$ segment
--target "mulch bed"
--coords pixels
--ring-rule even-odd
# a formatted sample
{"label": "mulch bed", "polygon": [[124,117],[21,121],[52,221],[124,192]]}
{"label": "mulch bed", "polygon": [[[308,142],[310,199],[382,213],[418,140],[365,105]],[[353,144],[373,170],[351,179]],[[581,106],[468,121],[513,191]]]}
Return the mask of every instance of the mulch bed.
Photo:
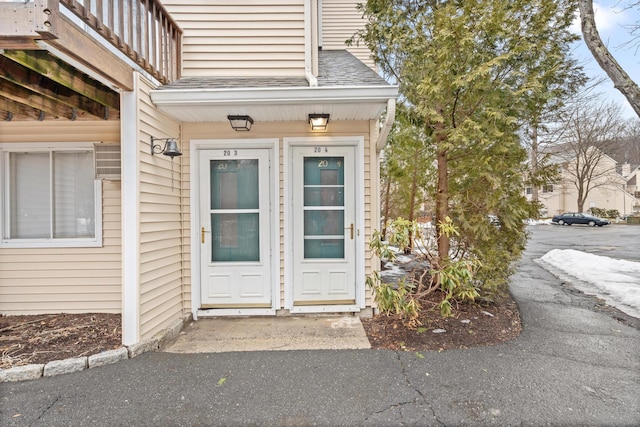
{"label": "mulch bed", "polygon": [[[372,348],[411,351],[439,351],[491,345],[516,338],[521,332],[520,317],[516,302],[507,294],[492,302],[483,304],[458,305],[452,317],[442,318],[438,309],[423,308],[416,326],[408,328],[400,317],[380,314],[368,319],[361,319]],[[45,363],[55,360],[92,355],[104,351],[116,349],[122,346],[121,323],[121,314],[63,314],[8,316],[0,316],[0,370],[22,365]],[[434,306],[442,296],[435,292],[431,297],[430,306]],[[433,333],[440,330],[445,332]]]}
{"label": "mulch bed", "polygon": [[116,349],[122,346],[121,329],[121,314],[103,314],[89,313],[87,314],[61,314],[10,316],[0,316],[0,370],[28,364],[37,364],[69,358],[87,356],[104,351]]}
{"label": "mulch bed", "polygon": [[[518,307],[510,294],[505,294],[491,302],[459,305],[455,309],[452,317],[443,318],[437,308],[426,308],[422,310],[416,326],[412,328],[406,327],[405,321],[397,316],[379,314],[370,319],[361,319],[372,348],[412,351],[442,351],[452,349],[465,349],[471,347],[493,345],[517,338],[522,330]],[[443,296],[435,291],[430,297],[430,306],[433,307]]]}

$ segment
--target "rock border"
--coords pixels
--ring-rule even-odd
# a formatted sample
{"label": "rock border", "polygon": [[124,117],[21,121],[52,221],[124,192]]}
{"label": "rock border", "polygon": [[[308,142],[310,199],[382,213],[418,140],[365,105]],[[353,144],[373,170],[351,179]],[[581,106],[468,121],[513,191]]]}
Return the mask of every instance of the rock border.
{"label": "rock border", "polygon": [[149,351],[156,351],[165,347],[175,339],[186,325],[192,321],[192,314],[190,313],[174,321],[166,328],[158,332],[152,337],[129,346],[124,346],[114,350],[106,351],[89,356],[51,361],[45,364],[31,364],[5,369],[0,369],[0,382],[14,382],[30,380],[81,371],[119,362],[123,360],[131,359]]}

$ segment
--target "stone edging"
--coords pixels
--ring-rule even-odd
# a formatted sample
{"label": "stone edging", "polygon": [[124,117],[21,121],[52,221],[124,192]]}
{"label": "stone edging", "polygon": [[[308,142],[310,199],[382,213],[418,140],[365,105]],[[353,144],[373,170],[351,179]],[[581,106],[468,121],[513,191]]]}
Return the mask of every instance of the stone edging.
{"label": "stone edging", "polygon": [[118,362],[122,360],[130,359],[147,352],[161,349],[176,338],[185,325],[191,321],[192,315],[188,314],[170,324],[167,328],[160,331],[152,337],[129,346],[99,353],[89,356],[52,361],[45,364],[31,364],[5,369],[0,369],[0,382],[14,382],[35,379],[80,371]]}

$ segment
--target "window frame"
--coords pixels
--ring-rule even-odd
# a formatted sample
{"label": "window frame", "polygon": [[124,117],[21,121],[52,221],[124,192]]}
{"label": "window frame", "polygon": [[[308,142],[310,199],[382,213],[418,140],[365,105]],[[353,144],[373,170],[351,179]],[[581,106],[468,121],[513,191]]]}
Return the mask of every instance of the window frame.
{"label": "window frame", "polygon": [[93,178],[94,192],[95,235],[91,237],[75,238],[36,238],[32,239],[22,238],[9,238],[10,220],[10,211],[9,154],[14,152],[21,153],[79,151],[79,150],[92,152],[91,166],[93,169],[95,178],[95,159],[94,142],[83,142],[79,143],[0,143],[0,162],[2,166],[0,174],[0,248],[68,248],[91,247],[103,247],[102,185],[102,180]]}

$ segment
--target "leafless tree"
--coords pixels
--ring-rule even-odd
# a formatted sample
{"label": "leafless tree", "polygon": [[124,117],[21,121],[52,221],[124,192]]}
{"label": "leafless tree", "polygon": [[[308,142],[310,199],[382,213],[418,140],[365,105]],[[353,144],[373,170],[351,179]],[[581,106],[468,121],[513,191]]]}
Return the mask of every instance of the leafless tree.
{"label": "leafless tree", "polygon": [[591,191],[599,187],[610,185],[617,175],[615,160],[607,161],[612,145],[624,135],[625,123],[622,117],[620,105],[606,102],[599,99],[582,99],[574,104],[574,108],[564,125],[563,143],[554,149],[554,154],[563,165],[565,174],[570,182],[576,187],[578,211],[583,212],[586,199]]}
{"label": "leafless tree", "polygon": [[636,165],[640,164],[640,119],[630,119],[626,127],[627,131],[625,137],[625,157],[620,161],[636,164]]}
{"label": "leafless tree", "polygon": [[[640,118],[640,87],[630,77],[611,54],[603,42],[598,32],[595,22],[595,17],[592,0],[579,0],[579,6],[582,31],[585,43],[600,66],[604,70],[614,83],[614,87],[620,91],[625,96],[636,113]],[[634,2],[629,5],[630,8],[640,8],[640,2]],[[632,33],[638,30],[638,24],[632,29]]]}
{"label": "leafless tree", "polygon": [[608,154],[616,160],[620,164],[628,163],[633,166],[640,165],[640,119],[636,118],[631,118],[626,121],[625,132],[616,142],[614,146]]}
{"label": "leafless tree", "polygon": [[[632,37],[629,41],[623,44],[624,47],[630,48],[634,49],[636,55],[640,50],[640,17],[638,20],[630,24],[622,26],[627,29]],[[623,9],[628,10],[636,9],[640,10],[640,1],[634,1],[628,0],[629,2],[627,6]]]}

